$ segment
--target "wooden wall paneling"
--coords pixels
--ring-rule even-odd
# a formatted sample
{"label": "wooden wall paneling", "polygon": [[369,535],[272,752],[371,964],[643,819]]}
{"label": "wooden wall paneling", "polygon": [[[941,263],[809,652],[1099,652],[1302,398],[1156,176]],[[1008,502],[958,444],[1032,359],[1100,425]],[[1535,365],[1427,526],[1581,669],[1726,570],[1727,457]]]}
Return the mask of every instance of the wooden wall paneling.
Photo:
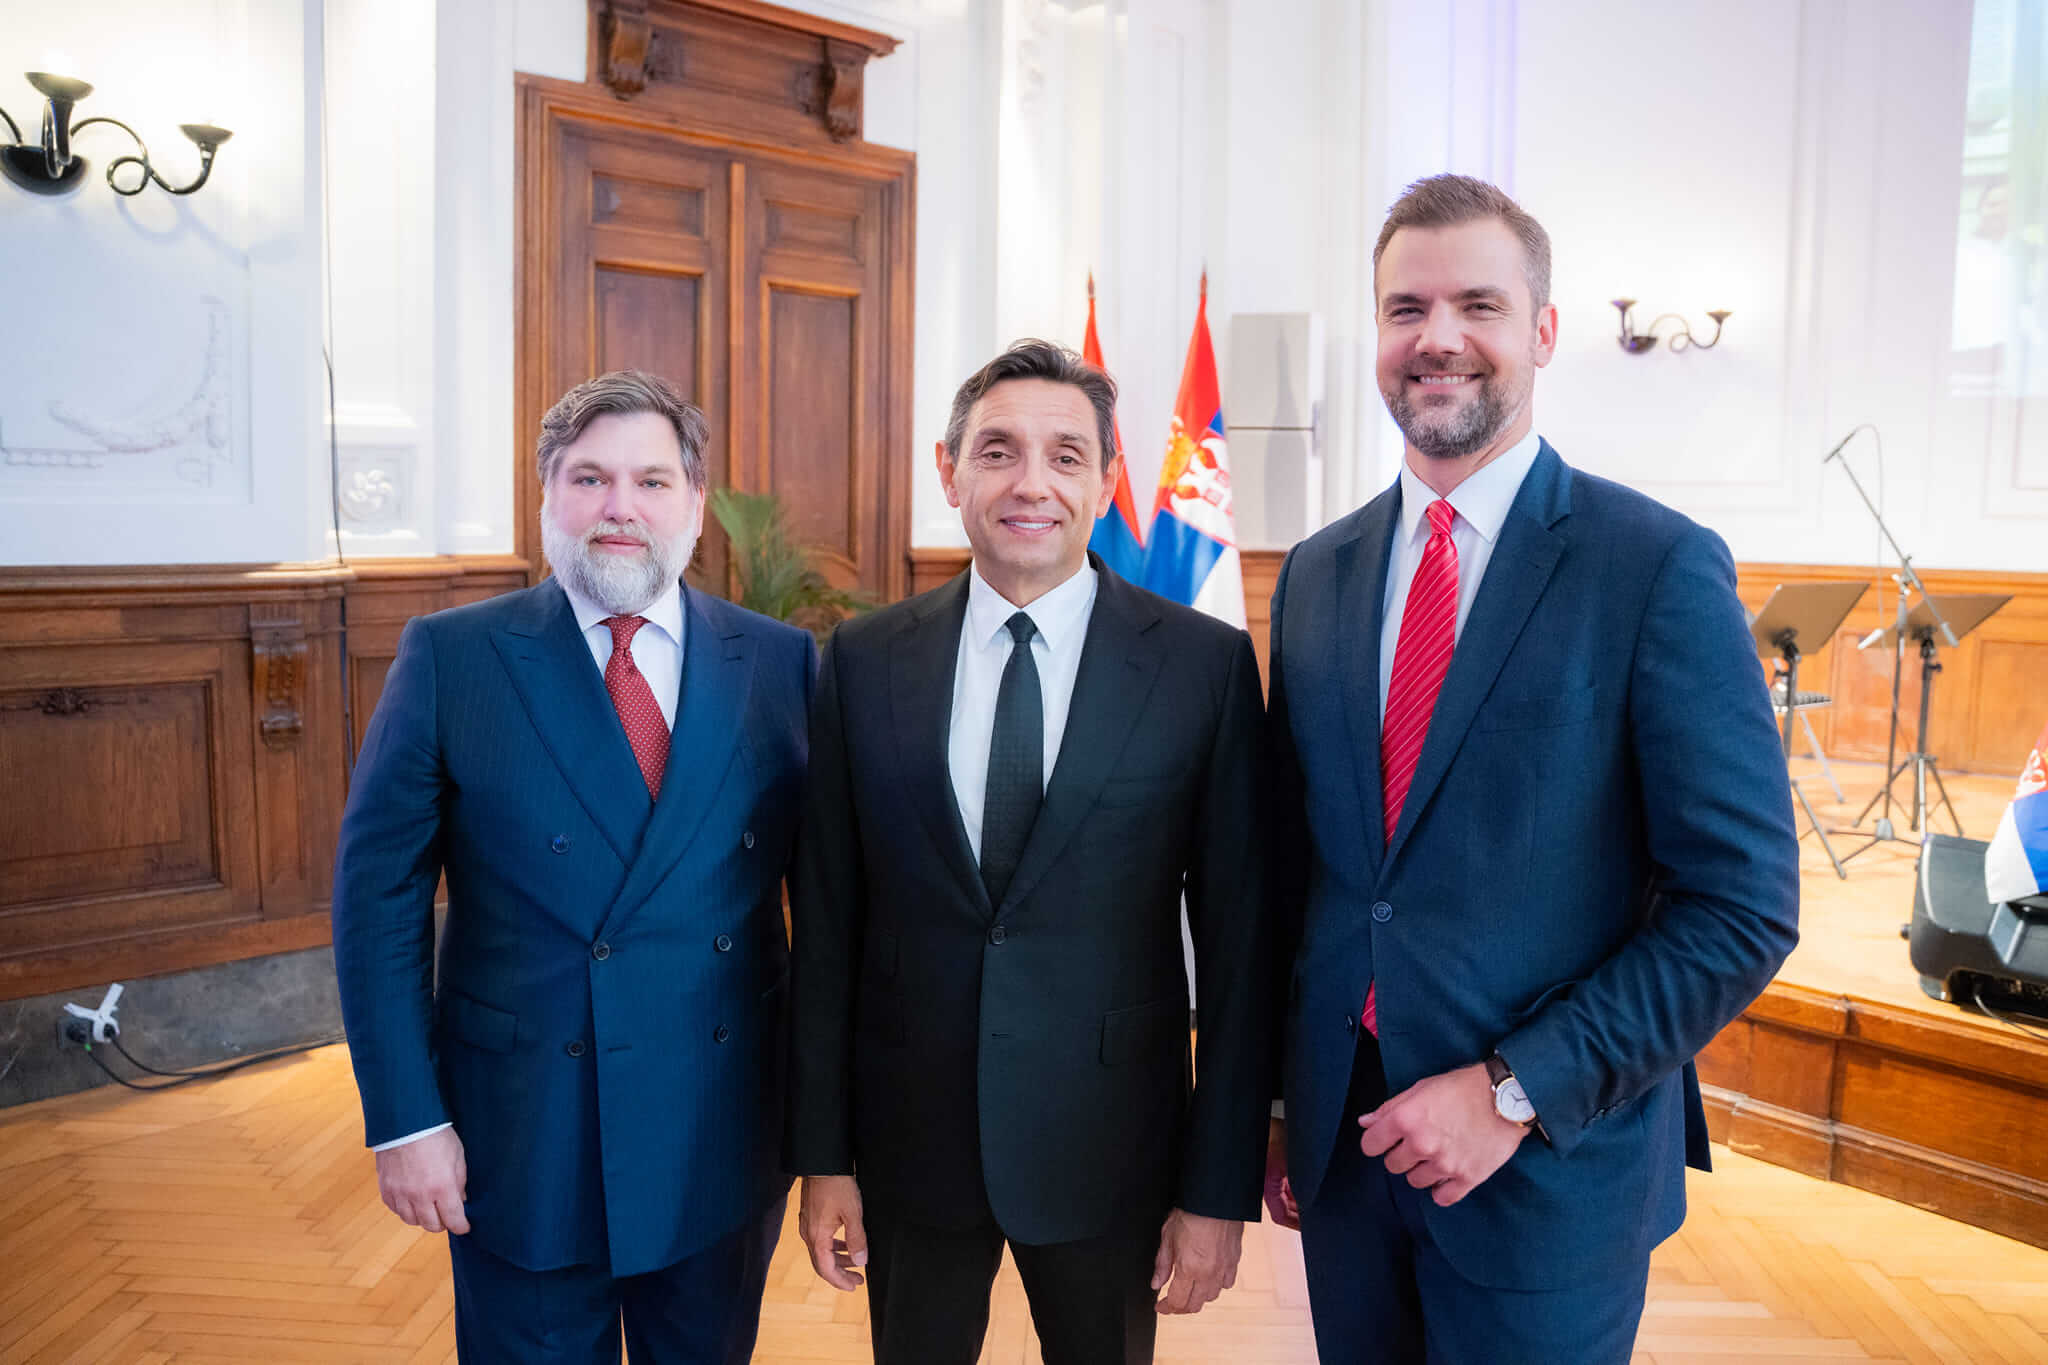
{"label": "wooden wall paneling", "polygon": [[[858,142],[789,149],[679,118],[672,103],[641,99],[628,106],[580,85],[520,76],[520,340],[516,348],[520,443],[518,552],[538,571],[538,489],[528,461],[542,412],[572,384],[619,363],[627,348],[657,348],[657,366],[678,368],[677,347],[695,348],[693,394],[711,419],[711,481],[789,497],[801,532],[823,540],[832,576],[896,598],[908,583],[902,558],[908,539],[914,157]],[[693,581],[729,592],[723,536],[708,524]],[[767,393],[779,384],[792,401],[770,404]],[[694,305],[687,328],[676,320]]]}
{"label": "wooden wall paneling", "polygon": [[1744,1015],[1729,1025],[1697,1059],[1713,1134],[1734,1149],[1821,1178],[1843,1182],[2039,1245],[2048,1245],[2048,1155],[2036,1138],[2048,1125],[2048,1046],[1965,1021],[1774,982]]}
{"label": "wooden wall paneling", "polygon": [[842,586],[857,585],[888,597],[902,594],[898,560],[884,550],[895,522],[891,504],[907,498],[907,457],[907,431],[896,445],[889,427],[889,184],[763,157],[750,160],[746,167],[743,263],[735,312],[742,320],[738,362],[747,375],[748,409],[736,426],[731,481],[735,487],[774,492],[785,501],[798,542],[818,548],[826,574]]}
{"label": "wooden wall paneling", "polygon": [[338,637],[344,571],[283,565],[277,569],[11,570],[0,574],[0,780],[10,792],[33,793],[0,822],[0,999],[323,942],[329,865],[341,798]]}
{"label": "wooden wall paneling", "polygon": [[[2048,716],[2048,574],[1921,569],[1928,587],[1937,595],[1987,593],[2010,595],[2011,601],[1953,649],[1941,647],[1930,720],[1932,750],[1944,770],[2016,774]],[[1893,623],[1897,588],[1889,576],[1873,576],[1867,567],[1755,563],[1738,566],[1738,588],[1746,604],[1757,608],[1776,584],[1824,581],[1869,581],[1871,586],[1836,640],[1802,664],[1802,683],[1833,695],[1835,704],[1811,715],[1824,746],[1831,756],[1883,760],[1890,723],[1893,653],[1882,644],[1862,651],[1855,646],[1868,632]],[[1900,678],[1900,751],[1909,752],[1917,740],[1920,664],[1916,646],[1908,643]]]}
{"label": "wooden wall paneling", "polygon": [[[267,568],[29,569],[0,571],[0,789],[15,797],[0,828],[0,1000],[315,946],[328,941],[331,867],[349,748],[369,719],[405,619],[525,585],[528,566],[514,555]],[[342,618],[348,606],[348,677],[356,734],[343,725]]]}

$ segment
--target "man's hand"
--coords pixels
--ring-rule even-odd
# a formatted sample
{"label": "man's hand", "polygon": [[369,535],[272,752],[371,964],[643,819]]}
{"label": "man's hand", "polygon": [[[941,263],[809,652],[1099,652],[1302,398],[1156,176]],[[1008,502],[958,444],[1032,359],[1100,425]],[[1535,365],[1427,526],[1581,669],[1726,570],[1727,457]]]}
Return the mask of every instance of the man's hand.
{"label": "man's hand", "polygon": [[1163,1314],[1195,1313],[1234,1284],[1241,1251],[1243,1223],[1192,1214],[1176,1208],[1170,1212],[1164,1223],[1151,1284],[1153,1291],[1167,1291],[1155,1302],[1156,1311]]}
{"label": "man's hand", "polygon": [[382,1201],[404,1222],[436,1234],[444,1231],[465,1236],[470,1230],[464,1207],[466,1196],[466,1161],[463,1145],[452,1126],[403,1145],[374,1153]]}
{"label": "man's hand", "polygon": [[853,1268],[866,1266],[868,1257],[862,1202],[856,1179],[848,1174],[802,1178],[798,1231],[809,1252],[815,1272],[835,1288],[848,1292],[859,1287],[864,1280]]}
{"label": "man's hand", "polygon": [[1300,1211],[1287,1176],[1286,1133],[1284,1120],[1272,1117],[1269,1121],[1269,1135],[1265,1171],[1264,1201],[1269,1217],[1276,1225],[1296,1231],[1300,1230]]}
{"label": "man's hand", "polygon": [[1405,1175],[1412,1187],[1430,1190],[1438,1206],[1452,1206],[1506,1164],[1530,1129],[1502,1118],[1495,1109],[1491,1084],[1483,1064],[1475,1064],[1423,1079],[1360,1118],[1362,1153],[1383,1159],[1389,1172]]}

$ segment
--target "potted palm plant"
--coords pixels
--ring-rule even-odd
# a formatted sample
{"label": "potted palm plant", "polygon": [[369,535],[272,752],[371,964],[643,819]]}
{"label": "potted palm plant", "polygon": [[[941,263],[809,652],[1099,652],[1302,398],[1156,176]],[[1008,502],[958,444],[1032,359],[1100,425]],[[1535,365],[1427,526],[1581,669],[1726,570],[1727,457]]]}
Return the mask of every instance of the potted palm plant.
{"label": "potted palm plant", "polygon": [[874,607],[876,600],[865,592],[834,587],[814,565],[812,551],[795,543],[789,529],[786,509],[778,495],[718,487],[710,493],[710,509],[729,539],[739,605],[809,630],[821,643],[842,618]]}

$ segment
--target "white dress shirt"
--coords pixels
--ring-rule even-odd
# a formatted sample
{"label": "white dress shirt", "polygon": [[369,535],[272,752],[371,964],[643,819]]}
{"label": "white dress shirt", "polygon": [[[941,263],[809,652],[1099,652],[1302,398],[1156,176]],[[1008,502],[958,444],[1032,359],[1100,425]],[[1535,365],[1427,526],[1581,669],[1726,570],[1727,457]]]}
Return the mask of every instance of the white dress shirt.
{"label": "white dress shirt", "polygon": [[[971,567],[967,603],[958,650],[949,729],[948,767],[955,799],[975,860],[979,862],[989,754],[1001,677],[1015,644],[1006,624],[1019,608],[1008,602]],[[1097,573],[1085,563],[1080,571],[1024,608],[1037,626],[1032,646],[1039,675],[1044,716],[1044,761],[1042,782],[1048,784],[1057,762],[1082,651],[1097,592]]]}
{"label": "white dress shirt", "polygon": [[[679,693],[685,632],[679,585],[673,584],[640,614],[649,622],[635,633],[630,645],[633,661],[647,681],[669,727],[673,729]],[[604,623],[612,614],[572,590],[565,581],[559,580],[601,678],[613,649],[612,631]],[[372,1147],[374,1153],[403,1146],[448,1128],[453,1124],[443,1123]]]}
{"label": "white dress shirt", "polygon": [[[1540,450],[1540,436],[1532,430],[1521,441],[1462,481],[1447,498],[1457,514],[1450,534],[1458,558],[1458,591],[1454,640],[1461,637],[1484,574],[1517,493]],[[1401,501],[1398,526],[1392,543],[1382,618],[1379,665],[1379,706],[1383,722],[1400,629],[1413,576],[1418,567],[1431,532],[1425,511],[1439,496],[1404,464],[1400,477]]]}

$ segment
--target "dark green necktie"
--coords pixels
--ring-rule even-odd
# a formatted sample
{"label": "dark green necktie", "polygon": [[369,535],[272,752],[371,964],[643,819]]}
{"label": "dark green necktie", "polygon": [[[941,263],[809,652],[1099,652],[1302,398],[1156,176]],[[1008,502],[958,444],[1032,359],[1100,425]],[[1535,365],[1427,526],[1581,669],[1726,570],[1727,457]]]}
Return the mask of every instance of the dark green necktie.
{"label": "dark green necktie", "polygon": [[1043,788],[1044,717],[1041,686],[1031,644],[1037,628],[1028,613],[1019,610],[1005,623],[1015,642],[1000,681],[990,748],[982,823],[980,868],[992,905],[1000,905],[1018,866],[1042,800]]}

